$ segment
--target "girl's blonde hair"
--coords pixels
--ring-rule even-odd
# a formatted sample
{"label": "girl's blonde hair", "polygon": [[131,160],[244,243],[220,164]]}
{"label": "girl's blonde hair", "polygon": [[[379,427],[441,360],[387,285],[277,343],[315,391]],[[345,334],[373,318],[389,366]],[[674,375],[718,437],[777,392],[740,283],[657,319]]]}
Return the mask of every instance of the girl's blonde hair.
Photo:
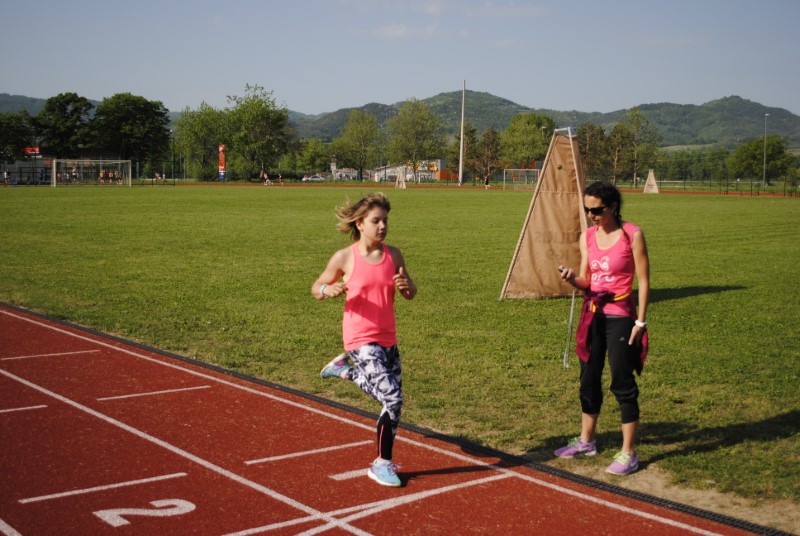
{"label": "girl's blonde hair", "polygon": [[387,197],[381,192],[376,192],[367,195],[357,202],[352,204],[346,199],[344,204],[336,207],[335,212],[339,222],[336,227],[343,234],[350,234],[354,242],[360,240],[360,232],[355,224],[364,219],[371,210],[376,207],[382,208],[388,213],[391,209],[390,203]]}

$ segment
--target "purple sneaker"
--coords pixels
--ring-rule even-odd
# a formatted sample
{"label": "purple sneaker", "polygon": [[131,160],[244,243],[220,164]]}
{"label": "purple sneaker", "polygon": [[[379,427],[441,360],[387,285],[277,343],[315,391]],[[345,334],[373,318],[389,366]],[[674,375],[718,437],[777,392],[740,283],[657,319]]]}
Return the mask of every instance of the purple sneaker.
{"label": "purple sneaker", "polygon": [[337,378],[343,378],[344,373],[352,368],[349,358],[348,353],[342,353],[326,364],[320,372],[320,377],[324,379],[336,377]]}
{"label": "purple sneaker", "polygon": [[580,437],[575,437],[569,441],[567,445],[554,451],[555,455],[562,458],[572,458],[579,454],[582,454],[586,456],[593,456],[597,453],[596,444],[596,439],[588,442],[583,442]]}
{"label": "purple sneaker", "polygon": [[625,453],[621,451],[614,456],[614,461],[606,470],[607,473],[618,475],[626,475],[638,470],[638,456],[634,453]]}

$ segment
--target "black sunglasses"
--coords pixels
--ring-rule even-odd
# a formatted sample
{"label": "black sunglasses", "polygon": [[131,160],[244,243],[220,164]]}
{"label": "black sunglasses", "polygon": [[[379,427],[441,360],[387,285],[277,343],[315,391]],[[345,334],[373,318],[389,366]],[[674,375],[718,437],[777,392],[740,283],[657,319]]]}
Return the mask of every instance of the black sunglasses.
{"label": "black sunglasses", "polygon": [[584,210],[586,213],[590,213],[595,216],[600,216],[603,212],[607,207],[608,206],[602,205],[602,206],[594,207],[589,208],[589,207],[584,206]]}

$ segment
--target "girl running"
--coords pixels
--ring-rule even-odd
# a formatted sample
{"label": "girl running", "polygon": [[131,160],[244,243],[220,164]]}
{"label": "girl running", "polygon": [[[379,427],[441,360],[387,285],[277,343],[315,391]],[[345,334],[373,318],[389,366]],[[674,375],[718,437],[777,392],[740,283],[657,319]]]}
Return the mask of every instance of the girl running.
{"label": "girl running", "polygon": [[354,382],[363,391],[383,405],[377,424],[377,456],[368,470],[367,475],[381,485],[396,487],[402,485],[392,462],[394,439],[400,420],[403,399],[401,362],[397,345],[394,306],[395,291],[410,301],[418,291],[408,272],[401,251],[384,243],[388,232],[388,217],[390,203],[383,193],[373,193],[353,204],[337,207],[338,231],[352,236],[353,244],[334,253],[323,272],[311,287],[312,295],[319,300],[345,296],[342,330],[345,353],[336,357],[320,371],[321,378],[340,378]]}

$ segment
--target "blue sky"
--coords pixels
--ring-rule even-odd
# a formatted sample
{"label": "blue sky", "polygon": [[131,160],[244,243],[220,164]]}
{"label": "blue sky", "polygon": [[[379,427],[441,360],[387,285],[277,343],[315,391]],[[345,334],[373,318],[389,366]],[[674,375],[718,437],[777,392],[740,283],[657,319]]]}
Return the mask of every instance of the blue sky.
{"label": "blue sky", "polygon": [[295,111],[314,114],[375,102],[391,104],[413,98],[424,99],[443,92],[460,91],[464,80],[469,90],[484,91],[532,108],[608,112],[647,103],[700,104],[732,94],[800,115],[800,0],[664,0],[658,3],[645,0],[515,0],[160,0],[119,1],[115,0],[1,0],[3,52],[0,56],[0,92],[44,98],[70,91],[97,101],[123,91],[161,102],[173,112],[205,103],[218,108],[226,106],[228,95],[244,95],[245,84],[257,84],[271,92],[277,103]]}

